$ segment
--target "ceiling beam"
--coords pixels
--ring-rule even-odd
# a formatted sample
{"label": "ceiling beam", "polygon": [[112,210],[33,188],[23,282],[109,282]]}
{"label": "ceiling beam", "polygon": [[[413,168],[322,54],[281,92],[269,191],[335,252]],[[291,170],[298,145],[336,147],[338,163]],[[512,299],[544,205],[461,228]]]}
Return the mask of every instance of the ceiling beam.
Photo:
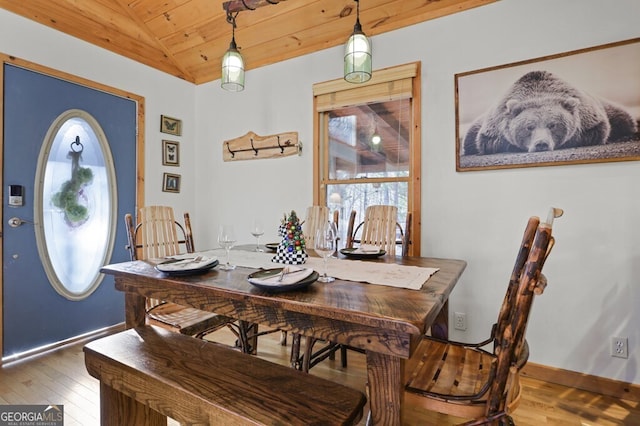
{"label": "ceiling beam", "polygon": [[275,4],[277,4],[281,1],[286,1],[284,0],[233,0],[231,1],[227,1],[222,4],[224,10],[228,12],[233,13],[242,11],[247,10],[253,10],[260,7]]}

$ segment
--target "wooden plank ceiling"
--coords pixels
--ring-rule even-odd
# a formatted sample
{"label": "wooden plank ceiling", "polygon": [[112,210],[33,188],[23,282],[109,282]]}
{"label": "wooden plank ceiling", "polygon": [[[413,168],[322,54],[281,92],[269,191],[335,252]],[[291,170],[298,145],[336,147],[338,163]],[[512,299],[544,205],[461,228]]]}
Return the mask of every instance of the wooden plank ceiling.
{"label": "wooden plank ceiling", "polygon": [[[231,26],[227,21],[223,6],[224,0],[0,0],[0,7],[88,42],[193,83],[200,84],[220,78],[220,63],[224,52],[228,49],[231,37]],[[256,0],[245,0],[249,4],[256,1],[264,7],[239,12],[237,18],[236,41],[249,70],[343,44],[354,29],[356,3],[352,0]],[[360,20],[365,34],[372,36],[490,3],[498,0],[360,0]]]}

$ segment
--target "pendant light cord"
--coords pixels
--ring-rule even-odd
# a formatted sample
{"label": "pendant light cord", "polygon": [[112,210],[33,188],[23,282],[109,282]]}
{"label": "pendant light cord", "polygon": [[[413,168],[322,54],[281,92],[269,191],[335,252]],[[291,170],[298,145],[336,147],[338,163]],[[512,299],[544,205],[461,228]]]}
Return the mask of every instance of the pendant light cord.
{"label": "pendant light cord", "polygon": [[[232,25],[232,40],[235,40],[236,18],[239,13],[239,11],[234,14],[232,14],[229,10],[229,6],[227,3],[227,15],[226,19],[228,23]],[[244,0],[243,3],[244,5]]]}
{"label": "pendant light cord", "polygon": [[356,13],[356,21],[354,27],[354,33],[360,33],[362,32],[362,28],[359,19],[359,0],[353,0],[355,1],[357,6]]}

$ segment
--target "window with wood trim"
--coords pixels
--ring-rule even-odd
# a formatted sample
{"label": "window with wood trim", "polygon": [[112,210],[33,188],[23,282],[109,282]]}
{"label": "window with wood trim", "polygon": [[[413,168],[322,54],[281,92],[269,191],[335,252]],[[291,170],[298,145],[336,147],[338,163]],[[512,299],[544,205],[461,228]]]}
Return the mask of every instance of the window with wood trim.
{"label": "window with wood trim", "polygon": [[361,221],[367,206],[377,204],[389,204],[398,206],[398,222],[404,227],[407,212],[412,213],[410,254],[419,255],[420,248],[420,62],[374,71],[372,79],[367,83],[355,85],[341,79],[315,84],[313,88],[314,98],[314,204],[325,205],[340,212],[340,237],[344,242],[348,218],[352,210],[357,211],[356,224]]}

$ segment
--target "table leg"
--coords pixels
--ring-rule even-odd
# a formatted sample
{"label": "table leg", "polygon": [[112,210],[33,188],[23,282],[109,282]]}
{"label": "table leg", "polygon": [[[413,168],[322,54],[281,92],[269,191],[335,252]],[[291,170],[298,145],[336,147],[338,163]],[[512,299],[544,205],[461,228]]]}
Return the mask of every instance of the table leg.
{"label": "table leg", "polygon": [[146,299],[142,296],[132,293],[125,293],[125,320],[126,328],[132,328],[145,325],[146,319],[145,303]]}
{"label": "table leg", "polygon": [[403,399],[403,385],[402,381],[404,364],[400,358],[392,356],[367,351],[366,356],[367,360],[368,390],[368,396],[370,407],[370,412],[368,425],[398,426],[402,425],[401,410]]}
{"label": "table leg", "polygon": [[448,339],[448,322],[449,314],[448,303],[448,299],[441,309],[431,327],[431,336],[441,339],[446,340]]}
{"label": "table leg", "polygon": [[101,382],[100,387],[100,421],[101,426],[119,426],[123,425],[166,426],[168,421],[165,416],[140,403],[105,384]]}

